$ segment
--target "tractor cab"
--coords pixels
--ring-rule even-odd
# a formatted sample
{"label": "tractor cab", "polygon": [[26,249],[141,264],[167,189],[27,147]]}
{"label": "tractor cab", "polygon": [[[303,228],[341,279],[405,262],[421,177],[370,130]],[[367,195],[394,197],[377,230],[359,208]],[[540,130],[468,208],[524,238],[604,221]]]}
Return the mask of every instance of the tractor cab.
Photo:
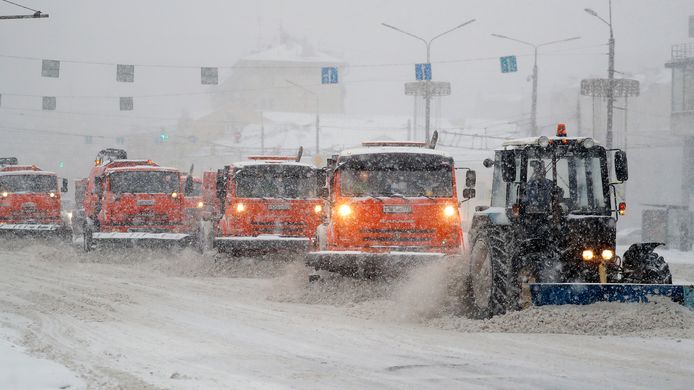
{"label": "tractor cab", "polygon": [[[491,205],[478,207],[473,219],[470,235],[472,246],[469,271],[471,304],[482,317],[501,313],[518,308],[521,280],[530,281],[546,286],[562,283],[639,283],[671,284],[671,278],[667,263],[652,250],[660,244],[654,243],[635,244],[622,257],[616,256],[616,222],[626,209],[624,202],[617,204],[615,186],[628,180],[627,154],[620,150],[608,150],[588,137],[567,137],[565,125],[559,124],[556,137],[544,136],[506,141],[495,153],[495,158],[484,160],[485,167],[494,167]],[[611,180],[610,167],[614,167],[614,181]]]}

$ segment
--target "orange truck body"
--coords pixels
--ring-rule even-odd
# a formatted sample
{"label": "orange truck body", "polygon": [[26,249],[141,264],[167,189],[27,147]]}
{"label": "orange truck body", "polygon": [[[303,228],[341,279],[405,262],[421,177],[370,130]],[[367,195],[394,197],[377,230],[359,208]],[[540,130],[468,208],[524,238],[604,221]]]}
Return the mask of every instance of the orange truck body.
{"label": "orange truck body", "polygon": [[142,242],[146,244],[163,243],[186,243],[190,239],[184,219],[185,200],[179,170],[172,168],[161,167],[149,160],[138,160],[116,159],[105,161],[97,158],[97,163],[91,170],[84,190],[83,205],[85,219],[83,229],[85,250],[90,250],[92,246],[98,242],[106,242],[128,244]]}
{"label": "orange truck body", "polygon": [[[67,185],[65,180],[61,189],[58,185],[59,181],[56,173],[44,171],[34,165],[16,165],[16,159],[0,159],[0,202],[0,233],[8,233],[16,235],[53,235],[65,239],[71,239],[71,232],[69,226],[63,219],[61,215],[61,192],[67,191]],[[11,164],[2,164],[3,160]]]}
{"label": "orange truck body", "polygon": [[326,223],[321,225],[317,250],[307,255],[307,264],[317,269],[354,275],[383,273],[397,270],[404,266],[462,252],[463,240],[453,159],[444,152],[436,151],[423,144],[408,143],[365,143],[365,147],[343,151],[330,162],[328,169],[329,202]]}
{"label": "orange truck body", "polygon": [[[215,231],[214,246],[220,251],[234,254],[284,252],[307,252],[318,228],[323,214],[324,201],[318,197],[317,169],[312,165],[291,161],[295,158],[270,157],[265,156],[227,166],[215,176],[217,197],[221,207]],[[212,180],[212,176],[207,174],[208,182]]]}

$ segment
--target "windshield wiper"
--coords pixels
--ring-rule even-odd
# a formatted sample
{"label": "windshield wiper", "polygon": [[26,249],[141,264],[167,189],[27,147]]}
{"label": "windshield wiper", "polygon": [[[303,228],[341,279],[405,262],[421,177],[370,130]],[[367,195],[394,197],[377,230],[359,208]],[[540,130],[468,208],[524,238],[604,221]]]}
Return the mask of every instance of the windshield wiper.
{"label": "windshield wiper", "polygon": [[358,193],[353,195],[356,197],[363,197],[363,196],[375,199],[379,201],[379,202],[383,202],[383,200],[373,195],[364,193]]}
{"label": "windshield wiper", "polygon": [[434,198],[430,196],[425,194],[426,193],[419,193],[415,196],[422,196],[428,198],[428,199],[433,201],[435,200]]}
{"label": "windshield wiper", "polygon": [[381,195],[389,197],[394,197],[403,199],[407,199],[406,198],[404,195],[398,193],[394,193],[390,192],[392,193],[385,193],[381,194]]}

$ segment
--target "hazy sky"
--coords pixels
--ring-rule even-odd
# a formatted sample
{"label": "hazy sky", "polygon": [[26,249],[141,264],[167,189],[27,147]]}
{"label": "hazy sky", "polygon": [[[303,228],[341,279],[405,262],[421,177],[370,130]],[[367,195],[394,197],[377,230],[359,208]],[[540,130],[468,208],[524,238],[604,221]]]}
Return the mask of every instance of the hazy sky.
{"label": "hazy sky", "polygon": [[[276,40],[280,26],[291,35],[307,39],[317,47],[343,57],[350,65],[395,64],[390,66],[366,66],[350,68],[342,77],[348,92],[348,113],[411,113],[412,101],[403,95],[403,83],[414,78],[412,63],[424,61],[424,44],[380,25],[383,21],[428,38],[473,17],[478,21],[438,40],[433,44],[434,79],[452,81],[453,95],[444,101],[443,115],[452,118],[475,116],[475,99],[495,95],[530,101],[531,48],[489,36],[495,32],[538,43],[579,35],[583,39],[544,49],[540,59],[540,84],[541,104],[551,90],[575,83],[581,78],[606,75],[606,58],[608,27],[582,10],[588,6],[607,18],[607,0],[543,0],[415,1],[411,0],[289,1],[276,0],[246,1],[179,0],[59,1],[22,0],[23,4],[50,14],[50,19],[0,21],[0,55],[20,56],[94,62],[205,66],[227,66],[251,51]],[[135,85],[114,82],[114,66],[63,63],[60,79],[40,78],[40,62],[0,57],[0,93],[25,95],[90,96],[59,99],[59,111],[75,113],[69,117],[57,115],[42,126],[93,128],[93,119],[106,112],[116,122],[120,115],[133,117],[137,125],[146,127],[177,116],[183,111],[202,113],[209,106],[209,94],[189,95],[209,90],[199,85],[199,69],[137,68]],[[673,43],[693,41],[687,37],[687,15],[694,15],[694,0],[614,0],[613,5],[618,70],[633,73],[663,69]],[[40,98],[3,95],[0,116],[5,124],[28,118],[45,118],[40,109]],[[118,96],[161,95],[180,92],[183,96],[138,98],[134,113],[119,114],[114,99]],[[519,54],[519,73],[500,75],[498,55]],[[0,14],[24,13],[22,9],[0,2]]]}

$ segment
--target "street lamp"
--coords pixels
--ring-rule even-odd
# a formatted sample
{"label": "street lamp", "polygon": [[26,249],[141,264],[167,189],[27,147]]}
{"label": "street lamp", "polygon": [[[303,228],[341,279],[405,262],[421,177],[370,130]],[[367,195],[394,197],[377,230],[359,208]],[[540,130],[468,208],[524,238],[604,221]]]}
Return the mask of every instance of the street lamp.
{"label": "street lamp", "polygon": [[611,0],[609,0],[609,13],[608,20],[605,20],[595,11],[586,7],[585,12],[595,17],[604,23],[609,27],[609,42],[608,69],[607,108],[606,142],[606,146],[608,149],[612,148],[613,140],[613,121],[614,103],[615,99],[614,94],[614,75],[615,71],[614,67],[615,51],[615,42],[612,23],[612,13]]}
{"label": "street lamp", "polygon": [[[428,40],[403,30],[399,28],[385,23],[380,23],[384,26],[409,36],[422,41],[426,47],[426,63],[430,65],[430,49],[433,41],[447,34],[465,26],[475,21],[477,19],[471,19],[450,29],[439,34]],[[425,136],[426,140],[429,140],[430,134],[430,122],[431,100],[430,80],[425,80],[426,85],[425,94]]]}
{"label": "street lamp", "polygon": [[319,145],[320,123],[319,97],[318,94],[301,85],[300,85],[289,80],[286,80],[286,82],[294,86],[299,88],[308,93],[314,96],[316,100],[316,109],[315,132],[315,145],[316,155],[320,154],[319,153]]}
{"label": "street lamp", "polygon": [[27,15],[1,15],[0,20],[15,19],[24,19],[43,18],[47,18],[50,16],[47,14],[45,14],[38,10],[33,9],[17,3],[13,2],[9,0],[2,0],[3,2],[11,4],[16,6],[33,12],[33,14]]}
{"label": "street lamp", "polygon": [[534,48],[534,62],[532,80],[533,78],[532,95],[531,122],[531,136],[538,136],[537,115],[537,94],[538,72],[537,60],[538,48],[559,43],[580,39],[580,37],[574,37],[558,40],[537,44],[532,43],[499,34],[490,34],[493,36],[499,38],[511,40]]}

